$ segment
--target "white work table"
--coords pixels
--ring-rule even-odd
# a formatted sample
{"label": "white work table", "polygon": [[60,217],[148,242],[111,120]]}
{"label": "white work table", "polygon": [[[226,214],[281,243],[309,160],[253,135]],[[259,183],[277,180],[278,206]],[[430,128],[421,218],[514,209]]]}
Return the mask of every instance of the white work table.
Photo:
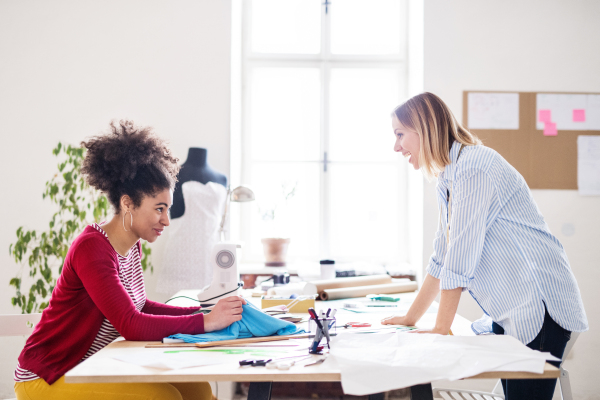
{"label": "white work table", "polygon": [[[149,342],[137,342],[117,340],[74,368],[65,375],[65,382],[70,383],[161,382],[231,381],[236,382],[251,382],[248,400],[269,400],[272,382],[339,382],[341,378],[339,371],[331,369],[325,364],[306,367],[299,365],[293,367],[289,370],[283,371],[261,367],[240,367],[237,358],[228,363],[174,370],[163,370],[130,364],[114,359],[114,355],[136,351],[161,352],[169,349],[159,348],[144,348]],[[469,379],[546,379],[559,377],[559,370],[547,363],[543,375],[518,372],[492,372],[480,374]],[[339,325],[351,321],[369,322],[375,327],[380,326],[379,322],[384,316],[393,314],[391,307],[389,313],[381,312],[374,314],[344,312],[338,311],[336,317]],[[473,335],[469,321],[457,315],[451,328],[455,335]],[[412,399],[433,399],[430,383],[411,387]],[[423,318],[417,326],[425,328],[434,326],[436,304]],[[400,311],[408,306],[414,298],[414,293],[401,294]],[[270,342],[271,345],[300,343],[308,349],[309,339],[295,339],[287,341]],[[316,308],[340,307],[340,302],[318,302]],[[178,299],[168,304],[190,305],[190,300]],[[381,393],[369,397],[375,399],[382,398]],[[186,291],[176,295],[189,295],[194,292]],[[320,356],[313,355],[316,361]],[[268,343],[260,343],[264,346]]]}

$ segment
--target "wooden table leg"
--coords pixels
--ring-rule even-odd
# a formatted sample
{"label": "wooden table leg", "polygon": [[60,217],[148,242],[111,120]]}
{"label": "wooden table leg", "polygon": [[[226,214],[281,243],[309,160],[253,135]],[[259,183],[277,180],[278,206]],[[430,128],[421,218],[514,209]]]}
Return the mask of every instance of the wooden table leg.
{"label": "wooden table leg", "polygon": [[411,400],[433,400],[433,396],[432,387],[430,383],[427,384],[417,385],[410,387],[411,395]]}
{"label": "wooden table leg", "polygon": [[251,382],[249,387],[248,396],[248,400],[270,400],[271,396],[272,382]]}

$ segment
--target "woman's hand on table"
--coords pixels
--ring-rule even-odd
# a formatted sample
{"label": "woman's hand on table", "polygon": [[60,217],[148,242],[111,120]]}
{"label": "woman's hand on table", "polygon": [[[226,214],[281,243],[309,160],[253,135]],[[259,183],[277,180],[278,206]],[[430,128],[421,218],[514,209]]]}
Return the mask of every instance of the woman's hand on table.
{"label": "woman's hand on table", "polygon": [[414,322],[409,320],[406,316],[390,316],[381,320],[381,324],[384,325],[396,325],[413,326]]}
{"label": "woman's hand on table", "polygon": [[439,330],[434,328],[435,329],[417,329],[407,332],[409,333],[428,334],[434,334],[447,335],[448,333],[449,332],[445,332],[445,333]]}
{"label": "woman's hand on table", "polygon": [[241,296],[231,296],[219,300],[212,309],[212,311],[208,314],[204,315],[204,332],[210,332],[226,328],[233,323],[242,319],[242,314],[243,310],[242,305],[247,303]]}
{"label": "woman's hand on table", "polygon": [[[407,316],[391,316],[383,319],[381,322],[382,325],[397,325],[410,326],[414,326],[414,322],[408,319]],[[431,329],[414,329],[406,332],[409,333],[432,334],[438,334],[445,335],[449,332],[443,332],[437,328]]]}

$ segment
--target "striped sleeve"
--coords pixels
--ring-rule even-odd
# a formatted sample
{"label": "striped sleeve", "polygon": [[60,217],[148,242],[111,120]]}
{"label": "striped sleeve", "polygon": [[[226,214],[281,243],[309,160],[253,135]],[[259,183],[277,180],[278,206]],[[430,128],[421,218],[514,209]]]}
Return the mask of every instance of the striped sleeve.
{"label": "striped sleeve", "polygon": [[452,202],[450,226],[450,243],[446,255],[443,268],[440,277],[440,289],[449,290],[461,287],[465,290],[469,285],[474,276],[475,269],[480,259],[482,253],[486,231],[486,226],[494,194],[493,184],[487,174],[478,170],[468,170],[459,175],[453,185]]}
{"label": "striped sleeve", "polygon": [[436,233],[433,245],[434,251],[430,258],[428,265],[426,269],[427,273],[437,279],[439,279],[442,272],[443,266],[443,262],[445,257],[446,251],[446,238],[443,231],[441,227],[438,227],[438,231]]}
{"label": "striped sleeve", "polygon": [[19,382],[31,381],[32,380],[39,379],[39,376],[32,372],[22,368],[21,367],[19,363],[17,363],[17,367],[14,373],[14,381]]}

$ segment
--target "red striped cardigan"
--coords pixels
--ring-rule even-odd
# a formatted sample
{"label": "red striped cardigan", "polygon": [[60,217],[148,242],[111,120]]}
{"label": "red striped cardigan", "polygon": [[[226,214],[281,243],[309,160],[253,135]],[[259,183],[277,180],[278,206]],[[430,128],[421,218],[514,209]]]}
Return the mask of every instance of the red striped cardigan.
{"label": "red striped cardigan", "polygon": [[[44,311],[41,319],[26,344],[18,359],[20,367],[38,375],[50,385],[81,361],[90,348],[105,318],[109,320],[112,325],[126,340],[150,341],[159,340],[172,334],[181,333],[197,334],[204,333],[203,314],[188,315],[199,307],[174,307],[147,300],[141,311],[137,310],[132,300],[119,279],[119,256],[103,233],[89,225],[75,240],[68,251],[62,273],[52,294],[49,305]],[[138,242],[138,252],[142,245]]]}

